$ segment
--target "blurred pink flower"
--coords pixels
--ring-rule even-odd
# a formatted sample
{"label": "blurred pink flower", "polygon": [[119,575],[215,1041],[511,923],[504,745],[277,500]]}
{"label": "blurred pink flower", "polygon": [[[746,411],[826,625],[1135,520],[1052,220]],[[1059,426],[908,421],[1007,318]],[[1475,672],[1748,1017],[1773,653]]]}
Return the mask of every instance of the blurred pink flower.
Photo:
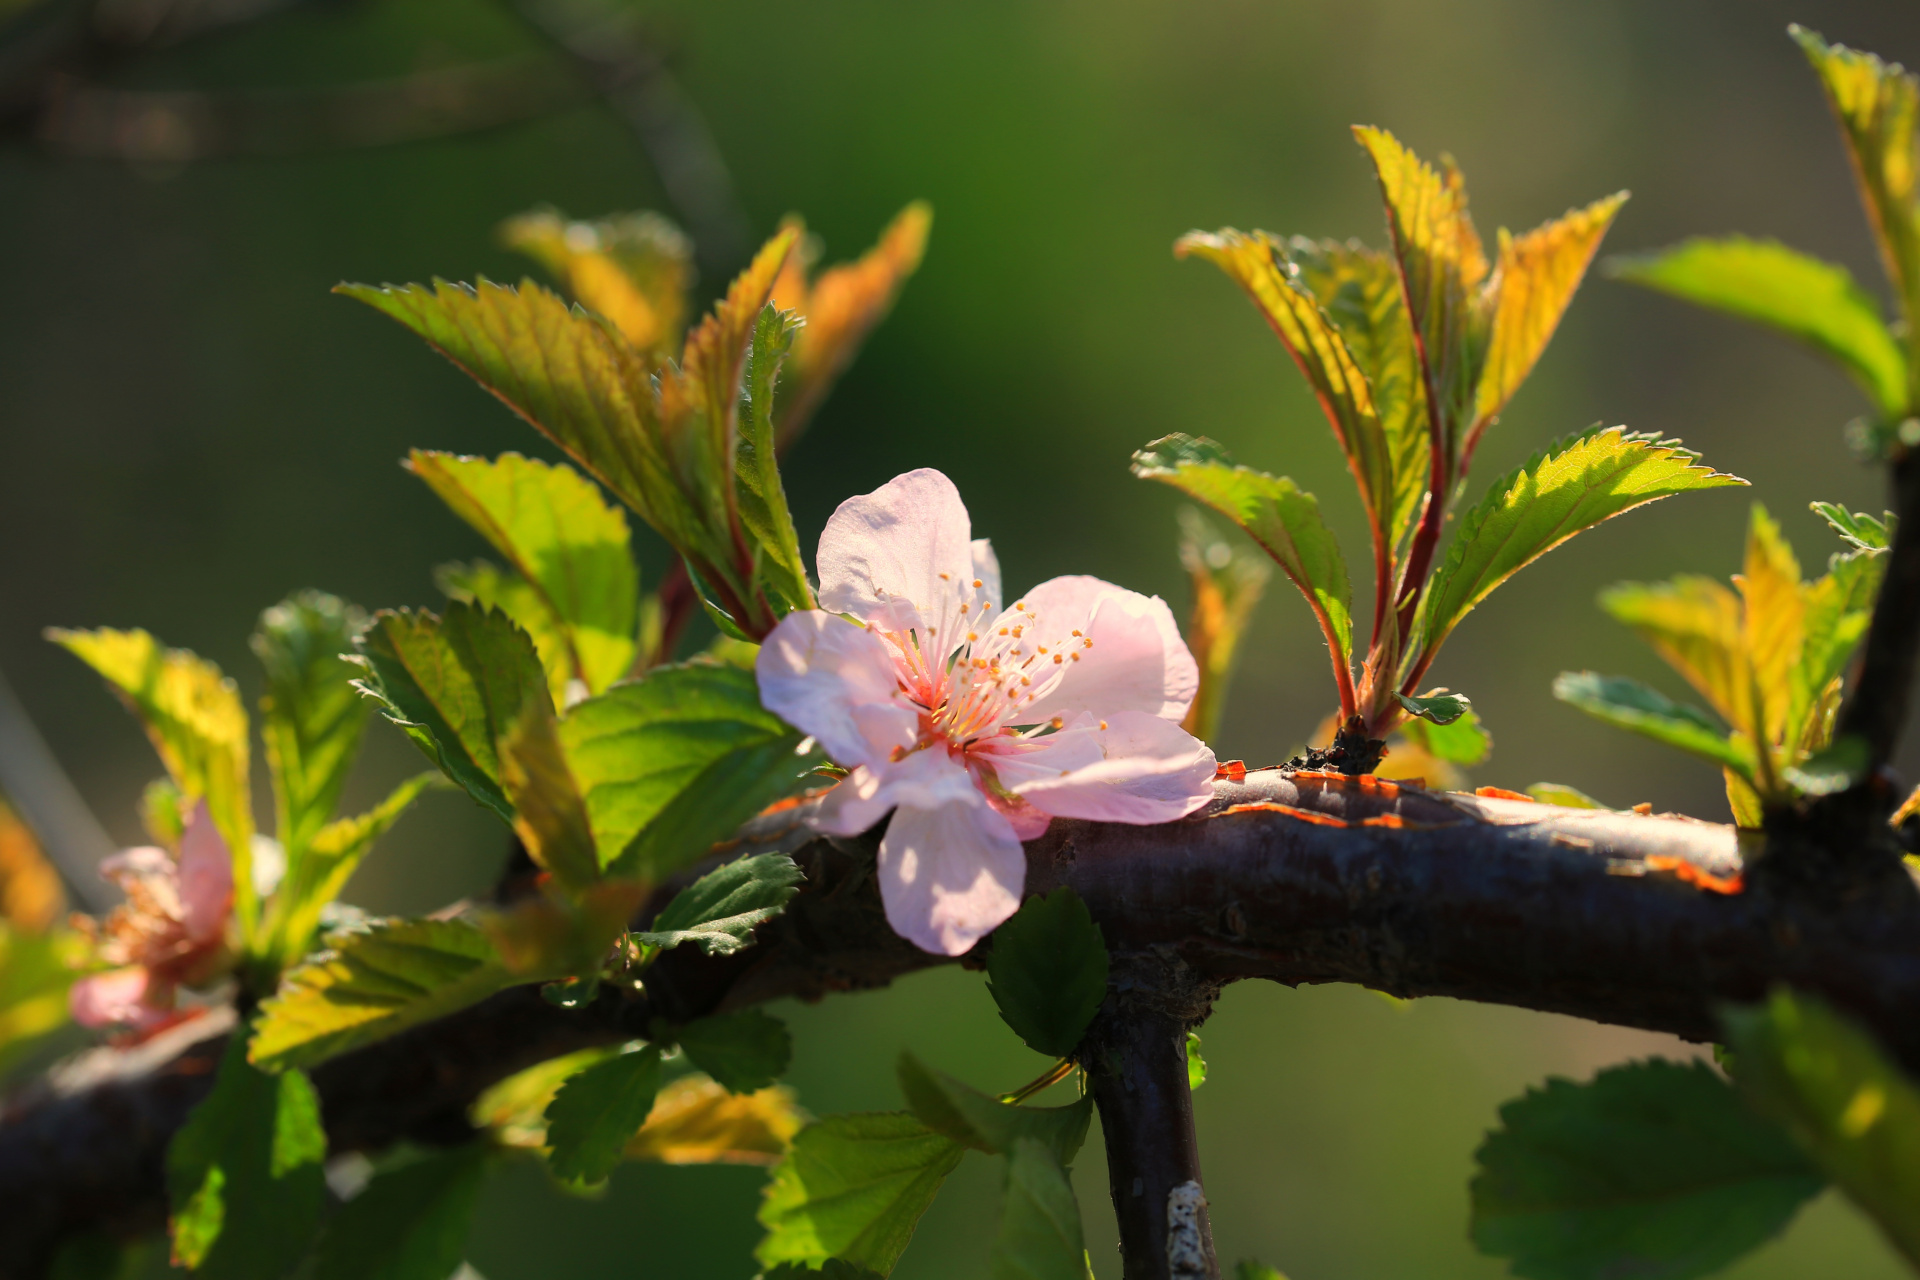
{"label": "blurred pink flower", "polygon": [[101,863],[101,874],[117,883],[128,899],[106,919],[96,950],[101,959],[120,967],[78,980],[70,991],[70,1008],[76,1021],[87,1026],[127,1025],[149,1031],[174,1019],[176,987],[206,981],[224,964],[226,926],[233,899],[232,856],[203,799],[182,831],[178,861],[158,847],[134,847]]}
{"label": "blurred pink flower", "polygon": [[1165,603],[1086,576],[1052,578],[1002,610],[998,564],[987,541],[971,539],[970,518],[952,482],[938,472],[922,468],[841,505],[823,531],[817,557],[821,610],[791,614],[767,637],[756,662],[762,700],[768,708],[817,740],[851,774],[827,794],[813,823],[832,834],[857,834],[895,811],[878,853],[879,879],[888,921],[897,932],[931,953],[961,954],[1018,909],[1026,867],[1021,841],[1039,837],[1053,817],[1154,824],[1186,816],[1212,799],[1213,753],[1178,727],[1197,689],[1197,669]]}

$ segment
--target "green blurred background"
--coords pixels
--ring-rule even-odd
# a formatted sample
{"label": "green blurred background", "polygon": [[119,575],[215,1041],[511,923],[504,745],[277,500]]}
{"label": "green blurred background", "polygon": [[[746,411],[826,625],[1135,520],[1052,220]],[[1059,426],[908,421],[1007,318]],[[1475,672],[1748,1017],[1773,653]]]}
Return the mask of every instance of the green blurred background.
{"label": "green blurred background", "polygon": [[[1347,125],[1384,124],[1426,155],[1450,149],[1467,172],[1481,229],[1524,228],[1622,186],[1635,192],[1606,248],[1634,251],[1705,231],[1773,235],[1880,280],[1832,123],[1785,26],[1794,19],[1893,58],[1920,59],[1920,9],[1869,0],[1326,0],[927,5],[648,2],[634,6],[718,145],[753,236],[800,210],[835,260],[857,253],[908,198],[930,198],[937,215],[927,262],[790,462],[787,485],[807,545],[836,503],[917,465],[954,477],[1015,588],[1061,572],[1091,572],[1187,604],[1174,552],[1174,495],[1128,477],[1128,451],[1169,430],[1208,434],[1318,493],[1357,562],[1359,507],[1312,400],[1263,325],[1223,276],[1170,255],[1179,232],[1228,225],[1382,240],[1375,186]],[[92,160],[17,141],[0,153],[0,432],[0,667],[113,836],[135,841],[134,798],[157,766],[134,726],[77,663],[38,639],[46,624],[140,626],[216,659],[257,692],[245,639],[257,611],[294,587],[321,586],[372,607],[434,602],[430,568],[482,546],[396,463],[408,446],[553,454],[544,442],[393,324],[326,292],[335,281],[519,275],[491,234],[500,218],[545,201],[579,215],[672,204],[636,134],[604,106],[588,105],[430,142],[193,163]],[[1204,1031],[1213,1077],[1195,1099],[1222,1257],[1256,1254],[1302,1280],[1498,1276],[1465,1240],[1470,1157],[1500,1102],[1542,1077],[1684,1046],[1652,1036],[1511,1010],[1427,1000],[1401,1012],[1360,989],[1239,986]],[[1715,465],[1751,478],[1813,570],[1836,545],[1805,506],[1818,497],[1878,511],[1881,479],[1846,453],[1841,426],[1865,407],[1837,374],[1772,338],[1597,278],[1583,291],[1539,370],[1482,449],[1474,489],[1557,435],[1602,420],[1681,437]],[[1591,603],[1609,581],[1736,568],[1749,495],[1724,491],[1658,505],[1586,535],[1505,587],[1459,631],[1433,678],[1472,695],[1497,742],[1476,783],[1572,782],[1610,802],[1725,816],[1714,771],[1591,723],[1548,696],[1560,669],[1623,671],[1681,693],[1667,671]],[[750,1276],[758,1170],[627,1168],[598,1204],[561,1197],[530,1164],[503,1171],[477,1219],[470,1258],[487,1277]],[[480,0],[364,0],[299,7],[105,72],[107,84],[153,90],[279,90],[357,82],[544,48],[513,12]],[[1001,1027],[978,976],[942,971],[885,991],[789,1010],[800,1044],[791,1083],[814,1111],[896,1107],[891,1062],[904,1046],[986,1088],[1013,1087],[1041,1065]],[[1282,758],[1332,706],[1322,646],[1303,606],[1280,586],[1261,607],[1218,749],[1257,764]],[[400,826],[349,893],[374,910],[419,911],[485,887],[504,856],[505,834],[472,804],[440,795]],[[1861,1218],[1828,1196],[1730,1275],[1879,1277],[1899,1270]],[[897,1273],[904,1280],[981,1276],[994,1223],[997,1164],[975,1155],[953,1179]],[[1097,1272],[1118,1274],[1097,1140],[1078,1174]],[[420,761],[396,732],[378,729],[349,801],[369,801]],[[651,580],[665,557],[644,532],[636,540]]]}

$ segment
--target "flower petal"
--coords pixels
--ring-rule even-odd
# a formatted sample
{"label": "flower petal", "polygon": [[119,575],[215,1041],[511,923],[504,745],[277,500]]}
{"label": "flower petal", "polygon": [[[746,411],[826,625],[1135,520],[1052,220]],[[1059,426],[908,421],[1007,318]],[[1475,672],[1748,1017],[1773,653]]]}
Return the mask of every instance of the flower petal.
{"label": "flower petal", "polygon": [[984,612],[990,616],[999,612],[1001,608],[1002,594],[1002,580],[1000,566],[989,539],[974,539],[971,544],[971,554],[973,575],[984,584],[979,590],[985,601]]}
{"label": "flower petal", "polygon": [[137,1022],[149,1012],[143,1004],[152,980],[148,970],[140,965],[105,972],[78,979],[69,990],[69,1008],[75,1023],[92,1028]]}
{"label": "flower petal", "polygon": [[866,621],[890,620],[889,629],[906,629],[898,601],[905,599],[918,613],[912,624],[945,653],[957,642],[963,605],[972,614],[986,590],[971,585],[976,578],[969,516],[956,488],[943,473],[925,468],[901,475],[871,493],[846,500],[829,519],[821,537],[816,559],[822,608]]}
{"label": "flower petal", "polygon": [[1169,721],[1141,711],[1120,711],[1100,721],[1089,715],[1079,716],[1060,731],[1033,741],[1030,750],[998,752],[989,758],[1001,785],[1042,811],[1057,817],[1142,824],[1172,821],[1200,809],[1212,799],[1216,759],[1211,749]]}
{"label": "flower petal", "polygon": [[1076,628],[1084,633],[1072,651],[1080,656],[1050,690],[1020,710],[1020,721],[1029,724],[1086,710],[1104,719],[1119,711],[1138,710],[1175,722],[1183,718],[1198,688],[1198,669],[1165,602],[1086,576],[1057,577],[1034,588],[1024,598],[1025,609],[1039,619],[1036,630],[1056,639]]}
{"label": "flower petal", "polygon": [[898,761],[886,760],[856,769],[827,793],[811,824],[832,834],[855,835],[874,827],[887,811],[899,805],[929,809],[952,803],[983,806],[987,800],[966,768],[938,746],[908,754]]}
{"label": "flower petal", "polygon": [[234,883],[231,851],[214,823],[206,800],[200,801],[181,835],[179,865],[179,892],[182,922],[188,940],[197,944],[220,939],[233,901]]}
{"label": "flower petal", "polygon": [[1006,818],[984,804],[951,803],[928,809],[901,807],[896,812],[881,845],[877,864],[886,917],[896,932],[924,950],[937,954],[960,955],[1018,909],[1027,866],[1023,849]]}
{"label": "flower petal", "polygon": [[894,748],[910,746],[916,738],[917,714],[898,699],[898,683],[891,651],[883,640],[843,618],[821,611],[792,612],[767,636],[755,661],[762,705],[796,727],[818,739],[833,760],[847,766],[883,761]]}

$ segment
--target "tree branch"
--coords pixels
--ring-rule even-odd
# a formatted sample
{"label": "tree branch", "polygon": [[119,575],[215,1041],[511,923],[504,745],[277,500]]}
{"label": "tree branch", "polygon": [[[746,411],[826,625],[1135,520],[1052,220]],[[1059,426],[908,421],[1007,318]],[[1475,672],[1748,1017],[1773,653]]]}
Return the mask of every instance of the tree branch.
{"label": "tree branch", "polygon": [[1920,449],[1908,449],[1891,464],[1894,504],[1899,518],[1853,693],[1841,712],[1837,734],[1856,735],[1868,743],[1872,768],[1876,772],[1890,762],[1908,716],[1916,658],[1920,651]]}
{"label": "tree branch", "polygon": [[[1149,828],[1061,821],[1028,847],[1030,893],[1071,884],[1101,925],[1129,999],[1180,1024],[1200,1019],[1221,984],[1249,977],[1288,983],[1356,982],[1404,997],[1442,995],[1550,1011],[1712,1040],[1722,1003],[1756,1000],[1778,981],[1816,991],[1875,1031],[1910,1070],[1920,1061],[1920,895],[1906,874],[1864,882],[1835,900],[1798,896],[1758,884],[1728,895],[1686,883],[1671,868],[1723,884],[1743,870],[1735,831],[1696,821],[1437,793],[1366,779],[1255,771],[1243,783],[1219,782],[1216,802],[1196,818]],[[649,971],[644,999],[606,995],[590,1009],[571,1013],[546,1005],[531,988],[507,992],[460,1014],[333,1060],[315,1073],[334,1150],[374,1150],[404,1138],[433,1141],[465,1136],[464,1109],[481,1090],[523,1066],[576,1048],[634,1038],[655,1014],[676,1021],[777,998],[875,987],[941,960],[903,942],[884,924],[867,844],[815,840],[796,851],[809,883],[752,947],[725,958],[676,949]],[[86,1071],[56,1072],[0,1115],[0,1276],[39,1275],[60,1239],[85,1229],[155,1229],[164,1218],[163,1153],[170,1134],[208,1085],[217,1041],[185,1049],[175,1040],[171,1057],[98,1051]]]}

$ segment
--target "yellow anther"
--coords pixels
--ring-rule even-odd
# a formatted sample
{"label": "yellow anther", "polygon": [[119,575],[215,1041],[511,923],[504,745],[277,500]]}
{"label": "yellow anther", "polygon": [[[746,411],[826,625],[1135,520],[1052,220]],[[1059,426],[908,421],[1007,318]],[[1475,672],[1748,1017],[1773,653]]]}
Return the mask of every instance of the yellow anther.
{"label": "yellow anther", "polygon": [[950,580],[950,575],[945,572],[941,572],[938,576],[943,580]]}
{"label": "yellow anther", "polygon": [[1064,728],[1064,722],[1063,718],[1057,716],[1051,719],[1050,725],[1053,729],[1058,730]]}
{"label": "yellow anther", "polygon": [[1017,625],[1012,628],[1012,634],[1015,638],[1019,638],[1022,634],[1023,630],[1023,626]]}
{"label": "yellow anther", "polygon": [[1103,720],[1099,722],[1099,728],[1103,731],[1107,730],[1108,726],[1106,721]]}
{"label": "yellow anther", "polygon": [[1036,652],[1043,655],[1048,652],[1047,646],[1039,646]]}
{"label": "yellow anther", "polygon": [[1024,601],[1017,601],[1013,607],[1017,610],[1024,611],[1025,609],[1025,605]]}
{"label": "yellow anther", "polygon": [[1004,636],[1009,634],[1009,630],[1006,626],[999,629],[998,634]]}
{"label": "yellow anther", "polygon": [[1060,776],[1063,777],[1069,776],[1070,770],[1064,769],[1060,771]]}
{"label": "yellow anther", "polygon": [[1089,637],[1084,639],[1083,643],[1083,647],[1090,648],[1093,646],[1093,640]]}
{"label": "yellow anther", "polygon": [[1077,661],[1080,660],[1081,654],[1077,652],[1075,652],[1070,655],[1073,661]]}
{"label": "yellow anther", "polygon": [[1063,656],[1059,654],[1055,654],[1053,657],[1053,661],[1055,664],[1059,664],[1063,662]]}
{"label": "yellow anther", "polygon": [[1030,685],[1030,681],[1028,677],[1024,676],[1020,676],[1020,685],[1025,686]]}
{"label": "yellow anther", "polygon": [[1074,629],[1071,634],[1075,637],[1081,637],[1083,633],[1078,629]]}
{"label": "yellow anther", "polygon": [[968,642],[976,642],[979,638],[977,634],[969,631],[968,636]]}
{"label": "yellow anther", "polygon": [[976,589],[982,588],[984,584],[982,580],[976,578],[972,582],[972,587]]}

